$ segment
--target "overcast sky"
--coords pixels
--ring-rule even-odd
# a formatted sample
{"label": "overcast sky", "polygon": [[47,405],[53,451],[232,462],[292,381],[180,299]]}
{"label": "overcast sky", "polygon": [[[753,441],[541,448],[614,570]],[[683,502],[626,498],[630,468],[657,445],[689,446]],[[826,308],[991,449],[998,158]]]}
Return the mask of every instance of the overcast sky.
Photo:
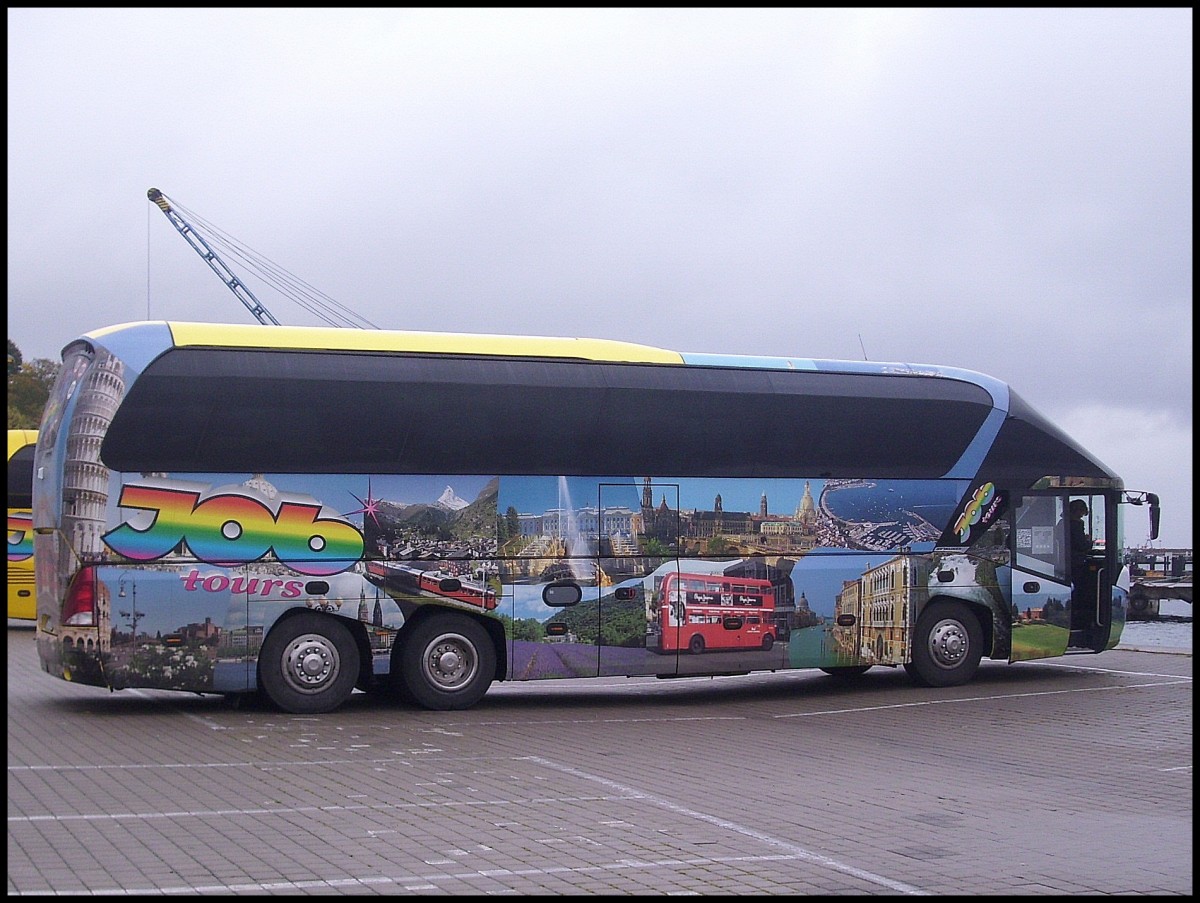
{"label": "overcast sky", "polygon": [[[151,186],[381,328],[605,337],[688,351],[933,363],[974,369],[1002,379],[1124,477],[1127,488],[1157,492],[1164,502],[1162,545],[1192,547],[1192,9],[918,10],[27,9],[8,8],[8,333],[27,359],[52,358],[80,331],[142,318],[254,323],[254,318],[145,196]],[[234,270],[283,324],[321,324],[319,318]],[[1145,541],[1144,517],[1135,508],[1127,545]]]}

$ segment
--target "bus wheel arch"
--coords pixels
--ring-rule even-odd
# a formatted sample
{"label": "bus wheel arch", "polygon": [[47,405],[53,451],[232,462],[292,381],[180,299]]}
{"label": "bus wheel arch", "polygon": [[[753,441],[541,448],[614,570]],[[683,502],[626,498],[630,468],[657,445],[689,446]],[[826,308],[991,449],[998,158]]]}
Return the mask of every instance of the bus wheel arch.
{"label": "bus wheel arch", "polygon": [[373,669],[373,655],[366,629],[366,625],[362,622],[341,617],[341,623],[347,627],[359,650],[359,665],[358,678],[354,686],[359,690],[368,691],[374,687],[376,680]]}
{"label": "bus wheel arch", "polygon": [[911,679],[918,685],[932,687],[956,686],[968,682],[976,674],[984,649],[984,627],[974,608],[963,601],[945,597],[930,600],[918,618],[912,639],[911,661],[904,666]]}
{"label": "bus wheel arch", "polygon": [[292,714],[318,714],[335,710],[347,701],[361,678],[362,655],[358,641],[342,619],[330,615],[301,610],[277,620],[263,641],[258,660],[258,682],[268,699],[278,708]]}
{"label": "bus wheel arch", "polygon": [[499,656],[493,631],[479,619],[466,613],[439,608],[407,624],[397,639],[397,647],[393,653],[393,680],[399,683],[405,696],[424,708],[432,710],[459,710],[469,708],[482,698],[493,681],[499,677]]}

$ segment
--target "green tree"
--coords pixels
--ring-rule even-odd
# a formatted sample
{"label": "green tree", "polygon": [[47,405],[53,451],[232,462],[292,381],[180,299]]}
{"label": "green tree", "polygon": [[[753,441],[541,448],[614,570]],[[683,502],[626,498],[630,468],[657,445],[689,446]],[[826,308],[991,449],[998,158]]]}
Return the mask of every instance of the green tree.
{"label": "green tree", "polygon": [[8,374],[9,378],[19,371],[22,361],[22,355],[19,349],[10,337],[8,341]]}
{"label": "green tree", "polygon": [[717,556],[730,554],[732,550],[732,546],[727,537],[719,535],[708,540],[707,547],[707,554]]}
{"label": "green tree", "polygon": [[512,638],[518,640],[540,641],[544,637],[544,632],[542,624],[534,618],[524,618],[513,622]]}
{"label": "green tree", "polygon": [[8,429],[35,429],[39,427],[42,414],[55,379],[61,366],[47,359],[36,359],[25,363],[19,347],[9,338],[9,356],[7,409]]}
{"label": "green tree", "polygon": [[509,506],[505,514],[497,518],[497,530],[498,540],[501,545],[510,540],[519,536],[520,530],[519,515],[515,507]]}
{"label": "green tree", "polygon": [[642,544],[642,553],[647,556],[652,557],[666,557],[669,553],[669,549],[660,539],[653,537],[649,537],[644,540]]}

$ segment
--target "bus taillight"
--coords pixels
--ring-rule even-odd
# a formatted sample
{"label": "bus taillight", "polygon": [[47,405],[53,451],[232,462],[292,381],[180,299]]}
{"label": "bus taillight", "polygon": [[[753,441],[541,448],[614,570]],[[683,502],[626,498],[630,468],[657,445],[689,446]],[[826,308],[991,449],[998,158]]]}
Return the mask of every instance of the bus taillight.
{"label": "bus taillight", "polygon": [[66,626],[95,626],[96,622],[95,612],[97,591],[95,568],[85,567],[79,570],[70,583],[63,606],[62,615],[62,624]]}

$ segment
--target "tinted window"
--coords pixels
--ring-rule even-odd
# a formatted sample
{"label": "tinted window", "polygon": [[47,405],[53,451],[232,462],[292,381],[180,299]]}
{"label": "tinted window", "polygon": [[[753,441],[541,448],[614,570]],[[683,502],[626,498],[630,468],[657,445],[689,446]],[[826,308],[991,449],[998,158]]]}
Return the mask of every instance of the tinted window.
{"label": "tinted window", "polygon": [[955,463],[991,408],[989,395],[976,385],[942,378],[520,359],[456,358],[318,352],[250,351],[188,348],[172,351],[151,365],[134,384],[114,418],[103,445],[102,461],[122,471],[380,472],[762,477],[817,476],[940,477]]}
{"label": "tinted window", "polygon": [[33,463],[35,446],[29,445],[17,451],[9,461],[8,466],[8,507],[21,508],[32,508]]}
{"label": "tinted window", "polygon": [[1048,421],[1015,393],[1010,391],[1009,413],[982,468],[989,478],[1028,484],[1045,475],[1064,475],[1086,477],[1108,477],[1113,475],[1057,427]]}

